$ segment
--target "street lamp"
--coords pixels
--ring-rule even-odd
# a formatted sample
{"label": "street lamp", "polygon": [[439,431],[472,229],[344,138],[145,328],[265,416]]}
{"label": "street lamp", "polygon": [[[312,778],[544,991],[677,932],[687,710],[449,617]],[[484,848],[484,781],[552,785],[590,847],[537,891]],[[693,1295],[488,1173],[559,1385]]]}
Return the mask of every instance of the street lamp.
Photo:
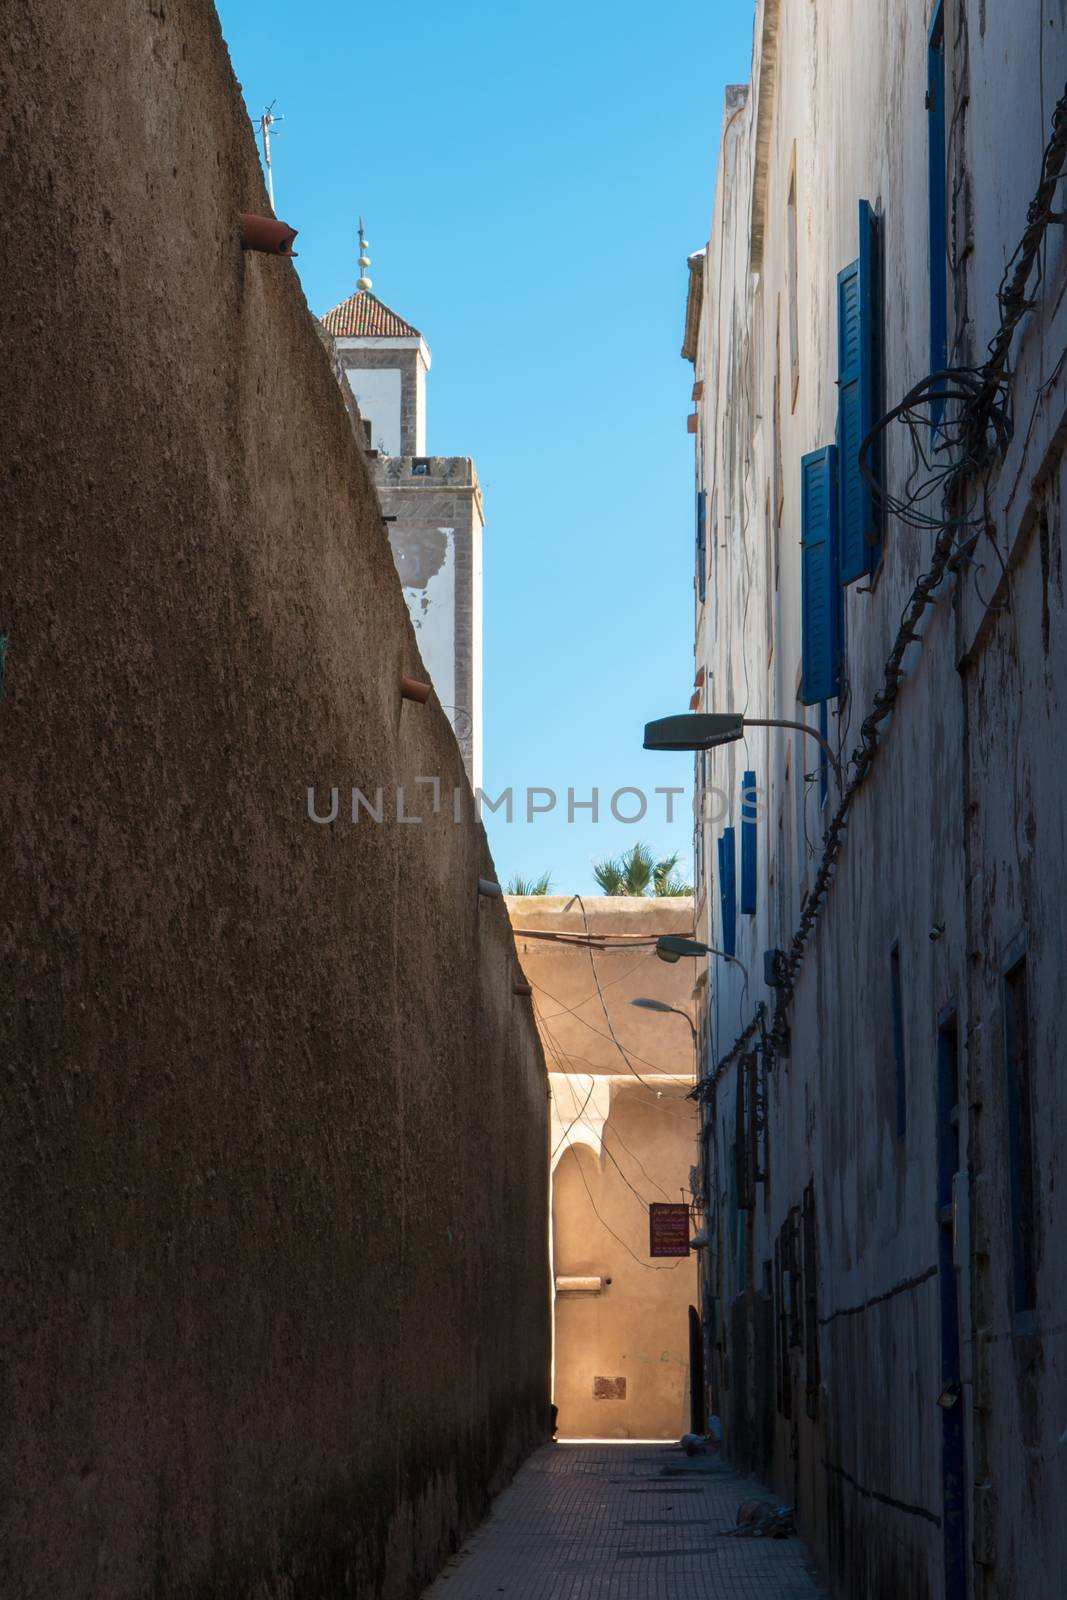
{"label": "street lamp", "polygon": [[683,957],[695,957],[709,955],[716,955],[739,966],[747,978],[746,969],[736,956],[702,942],[679,936],[665,935],[658,937],[656,945],[656,954],[660,959],[673,964]]}
{"label": "street lamp", "polygon": [[843,785],[840,765],[827,739],[815,729],[802,722],[783,719],[767,719],[750,717],[740,712],[707,714],[687,713],[663,718],[646,724],[643,745],[644,749],[666,751],[706,750],[738,740],[743,736],[746,726],[775,727],[799,731],[817,740],[834,770],[839,789]]}
{"label": "street lamp", "polygon": [[635,1006],[647,1010],[665,1013],[674,1013],[683,1017],[690,1026],[695,1043],[698,1038],[698,1031],[692,1019],[686,1011],[656,999],[645,997],[632,998],[630,1003]]}

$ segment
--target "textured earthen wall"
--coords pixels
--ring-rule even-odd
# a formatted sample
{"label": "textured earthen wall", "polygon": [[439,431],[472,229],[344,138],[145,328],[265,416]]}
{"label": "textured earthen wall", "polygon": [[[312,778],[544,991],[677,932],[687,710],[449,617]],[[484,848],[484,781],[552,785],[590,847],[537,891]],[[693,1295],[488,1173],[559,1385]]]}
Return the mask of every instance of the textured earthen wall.
{"label": "textured earthen wall", "polygon": [[[481,828],[443,812],[415,826],[346,821],[346,791],[440,775],[447,793],[465,781],[456,743],[441,708],[400,702],[397,680],[422,666],[361,454],[290,264],[238,249],[235,214],[267,209],[250,127],[207,0],[112,4],[107,13],[40,0],[8,7],[0,99],[6,373],[0,625],[11,641],[0,717],[2,1090],[0,1308],[0,1592],[30,1597],[411,1595],[545,1425],[548,1350],[546,1080],[528,1001],[511,993],[515,959],[504,905],[476,898],[475,879],[493,872]],[[307,818],[307,785],[342,788],[339,821],[322,827]]]}
{"label": "textured earthen wall", "polygon": [[[689,1098],[696,1068],[693,1032],[686,1019],[695,1001],[693,958],[670,964],[657,959],[653,946],[659,935],[692,933],[695,902],[688,896],[646,898],[595,895],[584,899],[556,896],[508,897],[520,960],[533,990],[552,1092],[553,1265],[556,1282],[553,1402],[558,1406],[558,1437],[677,1438],[689,1428],[689,1306],[697,1300],[697,1255],[654,1261],[649,1254],[649,1204],[683,1200],[699,1153],[696,1105]],[[545,933],[602,939],[608,949],[546,939]],[[559,1287],[561,1279],[600,1278],[598,1292]],[[682,1012],[658,1012],[631,1003],[648,998]]]}

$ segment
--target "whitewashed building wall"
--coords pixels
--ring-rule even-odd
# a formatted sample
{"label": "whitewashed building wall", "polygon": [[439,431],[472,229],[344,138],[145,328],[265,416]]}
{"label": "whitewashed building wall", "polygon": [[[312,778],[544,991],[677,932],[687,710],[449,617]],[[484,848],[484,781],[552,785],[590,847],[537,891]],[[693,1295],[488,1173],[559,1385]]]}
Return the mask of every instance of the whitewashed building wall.
{"label": "whitewashed building wall", "polygon": [[[736,1094],[761,1026],[732,1049],[763,1003],[772,1030],[776,993],[764,983],[764,951],[788,948],[813,884],[839,791],[813,740],[774,728],[697,758],[698,919],[707,942],[722,946],[724,930],[717,842],[726,824],[739,842],[742,773],[753,771],[760,792],[754,912],[736,910],[736,965],[709,957],[704,1168],[712,1241],[704,1274],[710,1405],[722,1415],[728,1451],[797,1502],[804,1529],[844,1592],[866,1596],[1054,1600],[1067,1567],[1067,1282],[1057,1262],[1067,1220],[1057,1171],[1067,1120],[1057,1045],[1065,1015],[1067,811],[1059,768],[1066,666],[1060,534],[1061,454],[1067,414],[1067,256],[1062,225],[1048,227],[1010,358],[1013,438],[971,482],[982,529],[959,529],[954,560],[925,611],[873,764],[849,811],[847,833],[787,1009],[788,1045],[757,1054],[759,1180],[738,1192]],[[801,457],[835,441],[839,422],[837,274],[858,256],[860,200],[874,209],[883,260],[882,410],[931,372],[929,0],[872,5],[760,1],[751,84],[727,91],[711,234],[704,255],[692,258],[685,347],[697,386],[696,493],[705,495],[704,601],[696,606],[697,708],[818,723],[818,708],[801,706]],[[1067,7],[1055,0],[991,7],[982,0],[944,0],[946,289],[948,363],[978,367],[1002,317],[997,287],[1026,223],[1067,72]],[[843,591],[843,693],[827,702],[827,732],[848,776],[910,594],[930,563],[939,529],[910,527],[888,514],[879,570]],[[915,463],[903,424],[885,430],[885,482],[900,497]],[[954,1038],[958,1042],[958,1116],[937,1101]],[[795,361],[790,332],[790,189],[795,197]],[[958,1329],[960,1389],[947,1381],[942,1339]],[[1012,1029],[1024,986],[1027,1058],[1021,1067]],[[962,1428],[962,1472],[946,1440],[957,1418]],[[1013,1085],[1026,1080],[1031,1104],[1016,1116]],[[1016,1247],[1029,1252],[1019,1294]]]}

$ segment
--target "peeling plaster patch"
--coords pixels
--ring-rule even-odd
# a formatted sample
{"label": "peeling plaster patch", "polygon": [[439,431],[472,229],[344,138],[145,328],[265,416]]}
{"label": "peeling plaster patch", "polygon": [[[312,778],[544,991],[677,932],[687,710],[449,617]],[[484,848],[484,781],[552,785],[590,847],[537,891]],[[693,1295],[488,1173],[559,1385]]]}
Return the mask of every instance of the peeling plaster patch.
{"label": "peeling plaster patch", "polygon": [[421,528],[404,531],[403,536],[391,534],[390,538],[398,571],[406,594],[413,590],[423,590],[440,571],[448,558],[454,530],[441,528]]}
{"label": "peeling plaster patch", "polygon": [[442,706],[454,706],[455,699],[456,570],[457,564],[455,528],[424,528],[406,530],[402,541],[394,539],[393,549],[405,599],[417,637],[421,655]]}

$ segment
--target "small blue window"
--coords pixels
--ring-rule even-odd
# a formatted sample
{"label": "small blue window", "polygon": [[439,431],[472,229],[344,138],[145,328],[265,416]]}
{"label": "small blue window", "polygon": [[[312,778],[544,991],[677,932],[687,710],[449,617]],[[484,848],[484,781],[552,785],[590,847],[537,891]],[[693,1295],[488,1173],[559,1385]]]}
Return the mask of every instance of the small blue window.
{"label": "small blue window", "polygon": [[697,495],[696,520],[696,567],[698,599],[700,603],[704,603],[706,591],[706,491],[700,490]]}
{"label": "small blue window", "polygon": [[736,952],[736,872],[735,833],[733,827],[727,827],[718,840],[718,860],[723,949],[726,955],[734,956]]}
{"label": "small blue window", "polygon": [[890,991],[895,1093],[896,1135],[898,1142],[906,1137],[906,1067],[904,1031],[903,994],[899,943],[894,943],[890,952]]}
{"label": "small blue window", "polygon": [[[838,410],[840,581],[846,585],[877,569],[881,542],[878,497],[860,467],[860,448],[880,413],[882,337],[880,250],[878,222],[868,201],[859,202],[859,258],[838,274]],[[880,451],[867,460],[876,480],[880,470]]]}
{"label": "small blue window", "polygon": [[757,799],[755,773],[747,770],[743,775],[741,789],[741,871],[740,908],[743,915],[756,913],[757,877]]}
{"label": "small blue window", "polygon": [[1026,958],[1024,953],[1007,972],[1004,980],[1006,1093],[1014,1302],[1015,1316],[1035,1310],[1037,1303],[1039,1239],[1038,1218],[1039,1185],[1035,1159],[1033,1085]]}
{"label": "small blue window", "polygon": [[802,675],[800,699],[804,705],[816,704],[840,692],[841,674],[842,597],[838,575],[838,544],[836,447],[829,446],[801,457]]}
{"label": "small blue window", "polygon": [[[944,370],[947,363],[947,262],[945,72],[944,25],[942,0],[937,0],[928,36],[928,79],[926,100],[928,143],[929,278],[930,370],[935,373]],[[934,411],[934,423],[939,422],[944,400],[937,400]]]}

